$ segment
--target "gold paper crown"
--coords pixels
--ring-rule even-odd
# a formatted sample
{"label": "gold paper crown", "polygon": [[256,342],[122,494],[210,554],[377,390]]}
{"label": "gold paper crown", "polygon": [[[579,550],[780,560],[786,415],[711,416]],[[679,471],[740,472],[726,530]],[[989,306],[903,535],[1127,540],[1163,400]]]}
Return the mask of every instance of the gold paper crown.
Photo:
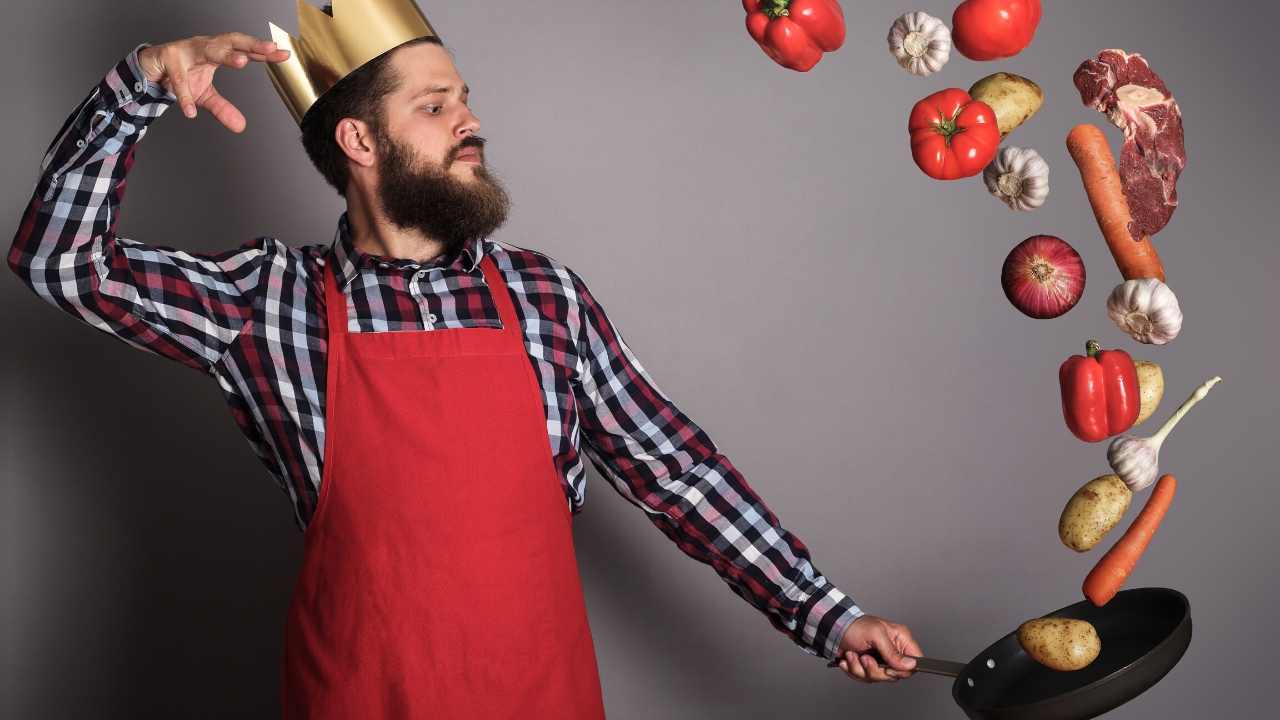
{"label": "gold paper crown", "polygon": [[439,36],[413,0],[331,0],[333,16],[303,0],[297,0],[299,37],[295,38],[269,21],[271,35],[278,48],[290,50],[290,56],[285,62],[264,63],[273,84],[299,126],[307,111],[322,95],[349,74],[380,55],[408,41],[425,36]]}

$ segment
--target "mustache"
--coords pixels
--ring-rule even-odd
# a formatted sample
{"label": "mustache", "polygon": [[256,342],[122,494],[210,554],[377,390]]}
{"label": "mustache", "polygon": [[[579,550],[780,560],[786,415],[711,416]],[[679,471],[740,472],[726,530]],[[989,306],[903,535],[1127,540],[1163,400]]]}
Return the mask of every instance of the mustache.
{"label": "mustache", "polygon": [[474,148],[482,153],[487,140],[486,138],[476,135],[469,136],[452,150],[449,157],[451,161],[457,157],[461,152],[469,148]]}

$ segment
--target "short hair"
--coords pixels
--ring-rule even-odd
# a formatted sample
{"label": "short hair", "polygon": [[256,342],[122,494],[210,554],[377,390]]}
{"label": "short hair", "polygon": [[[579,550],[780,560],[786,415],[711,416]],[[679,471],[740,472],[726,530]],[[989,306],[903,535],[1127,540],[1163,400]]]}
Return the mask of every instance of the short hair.
{"label": "short hair", "polygon": [[[344,198],[349,180],[348,159],[335,140],[336,125],[344,118],[353,117],[369,124],[376,137],[382,135],[385,130],[383,103],[386,96],[396,91],[404,81],[390,64],[391,55],[399,48],[426,43],[443,46],[442,40],[434,36],[424,36],[406,42],[376,57],[340,80],[319,98],[305,114],[300,125],[302,144],[313,164],[329,184]],[[324,11],[332,15],[331,5],[326,5]]]}

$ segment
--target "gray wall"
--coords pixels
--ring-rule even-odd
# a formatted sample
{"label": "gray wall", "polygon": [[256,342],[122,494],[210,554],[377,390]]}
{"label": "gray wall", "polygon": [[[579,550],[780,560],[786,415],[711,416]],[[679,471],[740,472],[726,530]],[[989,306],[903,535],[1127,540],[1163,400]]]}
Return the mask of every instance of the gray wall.
{"label": "gray wall", "polygon": [[[1268,34],[1280,16],[1272,3],[1210,4],[1170,0],[1050,2],[1033,47],[1007,62],[974,63],[956,54],[939,75],[920,80],[897,68],[885,50],[884,34],[908,3],[847,1],[847,45],[806,75],[775,67],[746,36],[738,2],[423,2],[471,87],[493,165],[508,180],[516,208],[498,238],[545,251],[584,275],[655,379],[720,445],[788,527],[810,546],[817,566],[868,610],[910,624],[928,654],[965,660],[1023,620],[1073,602],[1098,552],[1076,556],[1058,542],[1055,523],[1065,500],[1083,481],[1107,471],[1104,446],[1077,442],[1062,426],[1056,368],[1091,336],[1163,365],[1168,394],[1148,433],[1208,376],[1225,378],[1165,444],[1160,466],[1181,480],[1178,499],[1129,586],[1168,585],[1190,596],[1197,625],[1189,653],[1165,680],[1112,718],[1258,716],[1274,696],[1264,677],[1276,641],[1274,533],[1278,358],[1275,97]],[[0,434],[3,660],[0,713],[8,717],[269,717],[274,713],[281,624],[302,547],[287,504],[239,435],[213,383],[182,366],[147,356],[55,312],[6,273],[0,279]],[[923,675],[895,686],[864,687],[797,650],[705,567],[685,557],[592,471],[588,505],[575,530],[610,718],[960,717],[944,679]],[[248,132],[236,137],[203,112],[194,123],[172,110],[142,141],[120,225],[122,235],[207,252],[270,233],[293,244],[329,241],[342,204],[310,166],[262,68],[219,72],[218,87],[246,112]],[[1105,298],[1119,279],[1062,142],[1072,124],[1104,121],[1080,103],[1070,75],[1080,61],[1109,46],[1145,53],[1184,108],[1190,161],[1179,188],[1184,205],[1156,240],[1187,318],[1183,335],[1166,347],[1139,346],[1105,318]],[[75,103],[135,44],[234,30],[266,35],[268,18],[294,28],[293,2],[19,2],[5,4],[2,226],[14,229],[34,186],[42,151]],[[974,179],[945,184],[927,179],[910,161],[904,119],[917,98],[1001,69],[1041,82],[1048,103],[1011,141],[1038,149],[1052,166],[1050,202],[1036,213],[1012,214]],[[1090,280],[1080,306],[1055,321],[1031,321],[1008,306],[996,278],[1009,247],[1037,232],[1063,236],[1084,255]],[[930,0],[913,5],[949,20],[953,3]]]}

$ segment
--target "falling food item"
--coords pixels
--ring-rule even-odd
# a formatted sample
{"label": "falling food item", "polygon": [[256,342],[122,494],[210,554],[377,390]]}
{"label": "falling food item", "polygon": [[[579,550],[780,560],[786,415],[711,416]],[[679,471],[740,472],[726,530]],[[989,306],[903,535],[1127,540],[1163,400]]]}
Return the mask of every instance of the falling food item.
{"label": "falling food item", "polygon": [[908,129],[913,160],[921,170],[934,179],[953,180],[978,174],[992,161],[1000,144],[1000,138],[993,111],[985,103],[973,100],[965,90],[958,88],[947,88],[931,94],[916,103],[909,114]]}
{"label": "falling food item", "polygon": [[966,58],[977,61],[983,61],[1015,56],[1032,42],[1042,14],[1041,0],[966,0],[958,5],[953,13],[952,24],[953,39],[956,47]]}
{"label": "falling food item", "polygon": [[1150,277],[1165,281],[1164,269],[1157,252],[1149,237],[1130,235],[1132,217],[1107,139],[1100,128],[1091,124],[1078,124],[1069,132],[1066,142],[1069,153],[1077,165],[1095,218],[1120,272],[1126,280]]}
{"label": "falling food item", "polygon": [[1119,161],[1120,182],[1133,219],[1127,228],[1134,239],[1154,235],[1166,226],[1179,203],[1176,184],[1186,164],[1186,156],[1180,107],[1164,82],[1151,68],[1143,55],[1118,49],[1102,50],[1094,59],[1085,60],[1072,76],[1084,104],[1104,114],[1110,122],[1124,131],[1124,142]]}
{"label": "falling food item", "polygon": [[1155,278],[1128,280],[1116,286],[1108,298],[1107,305],[1108,315],[1117,326],[1139,342],[1163,346],[1177,337],[1183,325],[1183,315],[1176,297],[1166,284]]}
{"label": "falling food item", "polygon": [[1164,381],[1162,369],[1159,365],[1151,361],[1143,360],[1135,360],[1135,368],[1138,376],[1140,407],[1138,416],[1133,425],[1139,425],[1152,416],[1162,400],[1164,389]]}
{"label": "falling food item", "polygon": [[1135,422],[1139,409],[1139,391],[1136,369],[1130,355],[1122,349],[1102,349],[1098,341],[1091,339],[1086,342],[1086,355],[1072,355],[1060,365],[1059,374],[1062,408],[1066,425],[1077,438],[1086,442],[1097,442],[1128,430]]}
{"label": "falling food item", "polygon": [[1049,319],[1061,316],[1073,308],[1083,294],[1086,280],[1085,266],[1078,252],[1062,239],[1052,235],[1038,235],[1027,238],[1011,249],[1001,268],[1001,285],[1006,297],[1015,308],[1030,318]]}
{"label": "falling food item", "polygon": [[989,192],[1013,210],[1028,211],[1043,206],[1049,192],[1049,166],[1035,149],[1007,146],[1000,149],[993,161],[984,169],[983,180]]}
{"label": "falling food item", "polygon": [[1027,121],[1043,106],[1043,91],[1036,83],[1024,77],[1010,73],[998,72],[981,79],[972,85],[969,91],[972,97],[988,104],[996,114],[997,122],[1002,138]]}
{"label": "falling food item", "polygon": [[1049,617],[1030,620],[1023,623],[1017,631],[1018,642],[1033,660],[1045,666],[1058,671],[1075,671],[1085,668],[1097,658],[1101,649],[1101,641],[1093,625],[1087,621],[1061,617]]}
{"label": "falling food item", "polygon": [[1083,595],[1096,606],[1102,607],[1114,597],[1132,572],[1157,530],[1170,505],[1176,491],[1176,479],[1172,474],[1166,474],[1160,478],[1142,511],[1134,520],[1127,531],[1099,561],[1087,576],[1082,586]]}
{"label": "falling food item", "polygon": [[1207,381],[1188,398],[1153,437],[1143,438],[1130,435],[1123,435],[1113,440],[1108,449],[1108,461],[1114,471],[1133,492],[1141,491],[1153,483],[1158,473],[1158,455],[1163,443],[1171,431],[1193,406],[1205,397],[1210,389],[1222,379],[1216,376]]}
{"label": "falling food item", "polygon": [[1117,474],[1108,474],[1092,479],[1076,491],[1065,506],[1059,521],[1059,536],[1064,545],[1077,552],[1086,552],[1096,546],[1122,519],[1131,502],[1133,494]]}
{"label": "falling food item", "polygon": [[842,47],[846,32],[843,11],[837,0],[742,0],[747,13],[746,26],[750,35],[770,58],[784,67],[806,73],[822,59],[824,52],[832,52]]}
{"label": "falling food item", "polygon": [[916,76],[927,76],[941,69],[949,59],[952,46],[951,32],[941,20],[921,11],[913,11],[900,16],[892,25],[887,38],[890,52],[901,67]]}

